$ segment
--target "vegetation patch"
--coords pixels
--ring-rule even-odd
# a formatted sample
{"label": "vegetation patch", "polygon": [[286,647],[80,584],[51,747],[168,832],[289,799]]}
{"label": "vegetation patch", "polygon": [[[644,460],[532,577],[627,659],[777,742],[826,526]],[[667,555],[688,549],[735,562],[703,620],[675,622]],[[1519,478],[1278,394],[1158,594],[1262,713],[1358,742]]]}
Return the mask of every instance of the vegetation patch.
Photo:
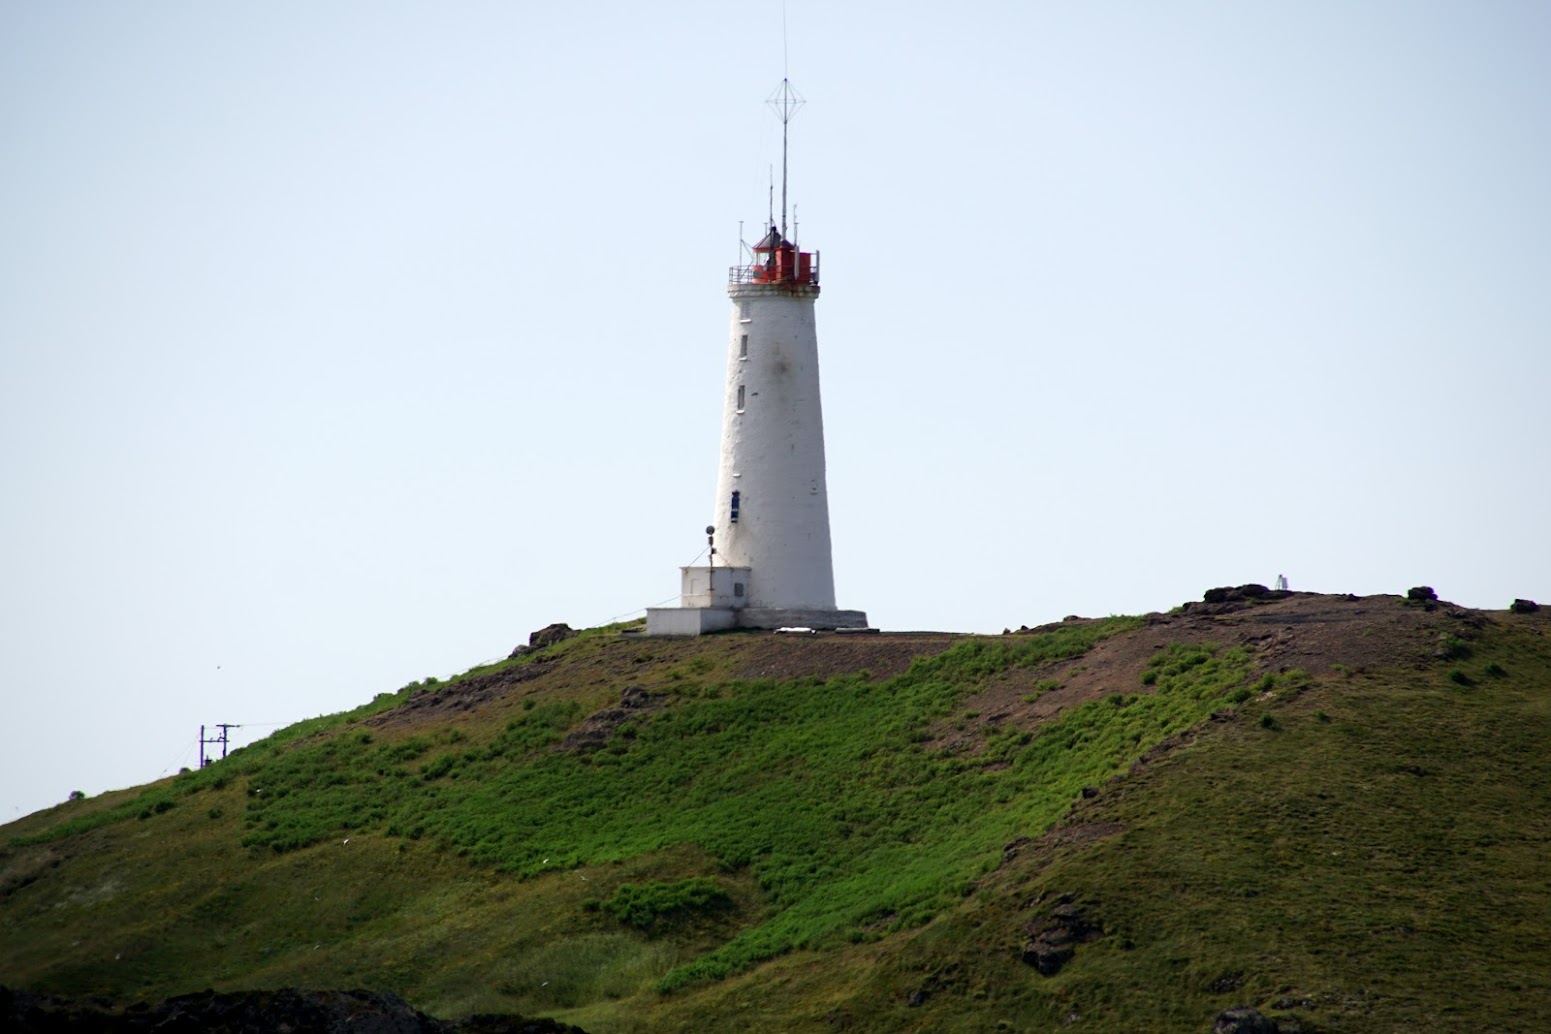
{"label": "vegetation patch", "polygon": [[601,909],[624,924],[649,932],[655,930],[660,922],[670,921],[699,913],[730,907],[733,899],[715,880],[707,877],[696,877],[671,883],[625,884],[619,887],[611,898],[601,903]]}
{"label": "vegetation patch", "polygon": [[10,844],[17,847],[37,845],[85,833],[104,826],[131,819],[146,820],[165,813],[175,805],[171,794],[166,788],[154,788],[141,793],[124,803],[71,818],[37,834],[11,838]]}

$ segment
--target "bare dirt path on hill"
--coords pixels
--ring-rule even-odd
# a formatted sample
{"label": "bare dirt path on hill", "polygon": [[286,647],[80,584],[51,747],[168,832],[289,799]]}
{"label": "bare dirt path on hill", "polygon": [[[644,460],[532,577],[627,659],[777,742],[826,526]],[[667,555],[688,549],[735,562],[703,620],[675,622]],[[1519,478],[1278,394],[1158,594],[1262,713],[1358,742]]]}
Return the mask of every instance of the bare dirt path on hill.
{"label": "bare dirt path on hill", "polygon": [[[1440,648],[1451,636],[1468,639],[1493,618],[1489,613],[1463,609],[1441,601],[1430,604],[1387,595],[1363,597],[1292,592],[1283,598],[1188,604],[1177,612],[1149,614],[1142,629],[1101,641],[1081,658],[1009,672],[963,702],[964,716],[941,726],[933,745],[974,753],[989,733],[1008,724],[1033,729],[1070,709],[1110,695],[1151,692],[1140,680],[1153,654],[1172,643],[1248,647],[1259,671],[1283,672],[1299,668],[1315,675],[1327,674],[1337,664],[1354,673],[1382,667],[1420,667],[1437,662]],[[1053,682],[1059,687],[1040,691],[1039,684]]]}

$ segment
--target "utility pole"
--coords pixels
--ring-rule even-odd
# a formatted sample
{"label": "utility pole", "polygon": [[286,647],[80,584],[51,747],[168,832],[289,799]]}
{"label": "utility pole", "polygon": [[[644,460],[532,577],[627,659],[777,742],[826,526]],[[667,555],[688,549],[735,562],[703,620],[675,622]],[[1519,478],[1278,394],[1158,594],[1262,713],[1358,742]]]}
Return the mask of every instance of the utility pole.
{"label": "utility pole", "polygon": [[224,759],[228,754],[229,730],[242,727],[238,724],[226,723],[218,723],[213,727],[220,730],[219,736],[206,737],[206,725],[200,725],[200,768],[204,768],[213,763],[214,757],[206,755],[205,749],[206,745],[220,744],[221,750],[220,758]]}

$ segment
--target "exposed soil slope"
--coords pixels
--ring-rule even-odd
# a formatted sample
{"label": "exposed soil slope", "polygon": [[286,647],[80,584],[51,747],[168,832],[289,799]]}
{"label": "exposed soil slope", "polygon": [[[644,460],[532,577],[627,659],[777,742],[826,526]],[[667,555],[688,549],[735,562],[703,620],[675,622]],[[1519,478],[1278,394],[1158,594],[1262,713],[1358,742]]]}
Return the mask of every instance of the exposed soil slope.
{"label": "exposed soil slope", "polygon": [[[941,733],[941,744],[962,749],[1002,722],[1030,729],[1082,704],[1118,693],[1148,692],[1140,678],[1158,651],[1171,643],[1241,646],[1253,650],[1258,671],[1285,672],[1296,668],[1321,676],[1340,666],[1345,671],[1358,673],[1380,669],[1414,670],[1436,659],[1441,644],[1451,636],[1473,640],[1488,619],[1480,613],[1437,602],[1409,605],[1399,596],[1362,597],[1311,593],[1269,593],[1264,597],[1209,604],[1192,602],[1176,612],[1146,615],[1146,628],[1136,634],[1105,639],[1082,657],[1039,669],[1017,669],[965,700],[966,709],[980,712],[967,731]],[[1074,617],[1062,625],[1084,622]]]}

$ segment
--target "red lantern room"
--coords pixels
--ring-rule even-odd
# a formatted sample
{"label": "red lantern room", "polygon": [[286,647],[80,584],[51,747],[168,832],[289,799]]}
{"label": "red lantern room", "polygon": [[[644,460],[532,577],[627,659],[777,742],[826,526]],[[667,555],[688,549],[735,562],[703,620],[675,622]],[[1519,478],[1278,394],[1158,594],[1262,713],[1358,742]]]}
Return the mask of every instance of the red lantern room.
{"label": "red lantern room", "polygon": [[733,270],[732,283],[811,285],[818,285],[818,271],[815,253],[799,252],[795,246],[784,238],[776,227],[772,226],[764,238],[752,247],[753,261],[748,267],[738,267]]}

